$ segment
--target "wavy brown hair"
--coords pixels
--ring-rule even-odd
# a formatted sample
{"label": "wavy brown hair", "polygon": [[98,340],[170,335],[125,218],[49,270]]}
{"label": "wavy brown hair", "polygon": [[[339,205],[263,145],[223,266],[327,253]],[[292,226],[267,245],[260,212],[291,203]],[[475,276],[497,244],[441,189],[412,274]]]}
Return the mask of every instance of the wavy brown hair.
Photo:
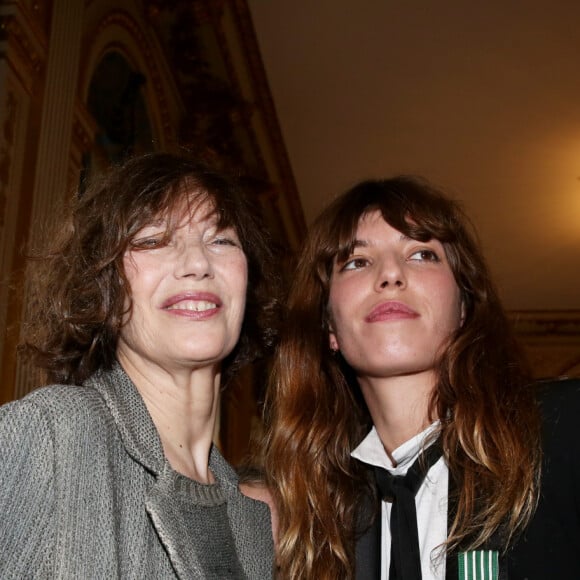
{"label": "wavy brown hair", "polygon": [[192,209],[209,200],[218,228],[234,227],[248,261],[248,285],[245,314],[239,342],[221,366],[224,384],[239,367],[260,356],[271,347],[277,335],[279,282],[272,244],[261,221],[259,209],[251,203],[236,181],[204,164],[187,157],[166,153],[154,153],[132,158],[95,179],[83,193],[73,200],[69,217],[55,236],[52,246],[31,262],[36,269],[23,350],[47,373],[48,381],[79,385],[98,369],[110,369],[116,359],[117,342],[121,328],[131,311],[130,290],[123,266],[123,257],[135,235],[144,227],[165,216],[169,217],[169,227],[177,227],[171,216],[185,204]]}
{"label": "wavy brown hair", "polygon": [[430,415],[441,419],[439,434],[450,473],[457,484],[456,510],[446,545],[447,550],[478,547],[495,532],[501,533],[505,548],[533,514],[538,495],[540,460],[539,416],[526,369],[471,226],[458,205],[422,180],[405,177],[363,182],[335,200],[315,221],[303,248],[288,299],[288,310],[266,402],[267,432],[265,454],[268,481],[278,505],[280,530],[278,541],[280,571],[283,578],[352,578],[355,540],[360,524],[355,510],[373,491],[360,464],[349,455],[368,431],[371,419],[349,366],[329,350],[327,310],[333,265],[349,257],[361,217],[379,210],[387,223],[410,238],[422,241],[437,239],[442,243],[460,291],[465,311],[464,323],[455,331],[438,363],[438,380],[430,402]]}

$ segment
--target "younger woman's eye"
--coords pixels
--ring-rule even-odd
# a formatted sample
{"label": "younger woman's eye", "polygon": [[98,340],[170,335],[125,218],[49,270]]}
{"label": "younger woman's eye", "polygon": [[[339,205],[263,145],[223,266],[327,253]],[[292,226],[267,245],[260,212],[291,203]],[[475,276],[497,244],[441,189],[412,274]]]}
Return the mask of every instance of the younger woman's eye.
{"label": "younger woman's eye", "polygon": [[424,249],[414,252],[410,257],[411,260],[433,262],[440,262],[440,258],[435,251],[428,249]]}
{"label": "younger woman's eye", "polygon": [[341,271],[356,270],[364,267],[368,264],[368,260],[360,257],[356,257],[348,260],[341,265],[340,270]]}

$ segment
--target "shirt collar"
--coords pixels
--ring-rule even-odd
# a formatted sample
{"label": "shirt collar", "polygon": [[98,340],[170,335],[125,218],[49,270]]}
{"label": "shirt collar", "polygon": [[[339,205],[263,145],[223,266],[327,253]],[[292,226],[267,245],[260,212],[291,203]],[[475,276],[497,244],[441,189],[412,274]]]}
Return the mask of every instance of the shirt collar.
{"label": "shirt collar", "polygon": [[435,421],[423,431],[402,444],[393,451],[392,455],[396,463],[396,467],[386,452],[374,425],[368,434],[358,446],[351,452],[351,456],[367,464],[384,468],[396,475],[404,475],[423,449],[428,438],[439,425],[439,421]]}

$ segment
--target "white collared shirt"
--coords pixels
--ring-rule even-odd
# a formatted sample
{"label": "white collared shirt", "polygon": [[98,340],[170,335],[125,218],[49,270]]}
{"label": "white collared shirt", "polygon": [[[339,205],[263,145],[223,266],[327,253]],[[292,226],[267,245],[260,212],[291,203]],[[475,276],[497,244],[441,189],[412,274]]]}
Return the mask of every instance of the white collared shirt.
{"label": "white collared shirt", "polygon": [[[421,560],[422,576],[424,580],[445,580],[445,557],[438,548],[447,538],[448,467],[442,457],[430,469],[415,498]],[[355,458],[367,464],[384,468],[394,475],[405,475],[422,450],[424,441],[438,425],[437,421],[422,432],[395,449],[392,454],[397,466],[395,466],[385,451],[377,432],[374,427],[360,444],[351,454]],[[381,563],[381,580],[388,580],[391,548],[390,520],[392,503],[382,501]]]}

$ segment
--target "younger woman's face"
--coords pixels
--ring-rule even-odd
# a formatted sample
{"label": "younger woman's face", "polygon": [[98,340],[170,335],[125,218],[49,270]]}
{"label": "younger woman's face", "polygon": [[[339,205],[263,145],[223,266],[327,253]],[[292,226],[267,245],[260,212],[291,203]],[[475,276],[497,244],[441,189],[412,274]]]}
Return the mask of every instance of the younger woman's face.
{"label": "younger woman's face", "polygon": [[339,349],[347,362],[352,366],[359,378],[385,378],[402,375],[432,374],[438,355],[462,320],[462,304],[459,290],[442,245],[438,240],[420,242],[407,237],[384,221],[379,211],[365,215],[359,222],[353,251],[344,263],[335,263],[331,279],[328,309],[330,320],[330,345],[333,350]]}

